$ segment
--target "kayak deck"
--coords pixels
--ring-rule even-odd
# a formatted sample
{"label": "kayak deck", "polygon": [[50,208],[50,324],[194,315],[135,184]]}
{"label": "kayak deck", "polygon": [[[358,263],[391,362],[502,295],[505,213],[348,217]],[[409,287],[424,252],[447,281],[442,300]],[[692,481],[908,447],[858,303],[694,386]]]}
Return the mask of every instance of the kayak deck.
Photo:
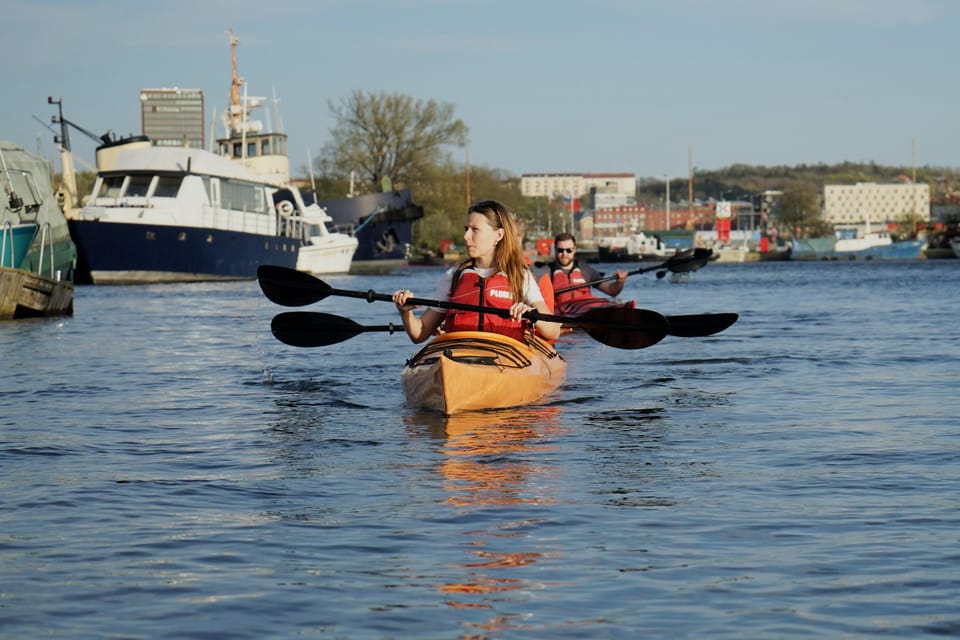
{"label": "kayak deck", "polygon": [[552,346],[539,338],[531,337],[527,343],[499,334],[474,331],[445,333],[433,339],[407,362],[401,374],[402,385],[408,406],[451,414],[465,411],[514,407],[534,403],[557,388],[565,380],[566,362]]}

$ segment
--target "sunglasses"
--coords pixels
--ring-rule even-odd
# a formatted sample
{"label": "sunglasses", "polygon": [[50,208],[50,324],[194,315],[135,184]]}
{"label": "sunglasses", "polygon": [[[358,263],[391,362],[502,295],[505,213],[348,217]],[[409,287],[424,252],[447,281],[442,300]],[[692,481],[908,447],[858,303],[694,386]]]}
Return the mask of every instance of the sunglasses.
{"label": "sunglasses", "polygon": [[575,252],[575,248],[571,247],[572,248],[561,248],[560,249],[559,247],[555,249],[558,254],[563,253],[571,253],[571,254]]}

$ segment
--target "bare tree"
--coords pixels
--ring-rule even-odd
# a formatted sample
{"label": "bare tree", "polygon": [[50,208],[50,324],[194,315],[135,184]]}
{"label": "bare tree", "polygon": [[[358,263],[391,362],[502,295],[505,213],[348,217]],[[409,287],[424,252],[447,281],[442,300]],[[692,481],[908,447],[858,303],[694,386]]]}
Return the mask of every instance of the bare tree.
{"label": "bare tree", "polygon": [[344,178],[355,172],[362,183],[370,190],[380,190],[385,179],[396,186],[407,186],[417,181],[443,160],[446,146],[464,146],[467,141],[468,128],[459,118],[455,118],[453,104],[419,100],[403,94],[372,93],[356,90],[350,96],[337,103],[330,101],[330,109],[336,121],[331,133],[331,141],[324,146],[321,163],[334,176]]}

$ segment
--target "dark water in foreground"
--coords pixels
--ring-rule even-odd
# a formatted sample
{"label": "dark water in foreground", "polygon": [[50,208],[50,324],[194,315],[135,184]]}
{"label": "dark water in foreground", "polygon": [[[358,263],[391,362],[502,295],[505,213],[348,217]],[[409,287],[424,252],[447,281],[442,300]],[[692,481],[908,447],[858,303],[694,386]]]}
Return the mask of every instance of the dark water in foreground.
{"label": "dark water in foreground", "polygon": [[[267,328],[278,308],[262,297],[255,283],[79,288],[74,318],[0,324],[0,638],[128,638],[579,638],[688,637],[731,638],[960,636],[960,344],[957,326],[960,261],[709,265],[686,284],[634,275],[623,294],[663,313],[739,311],[740,323],[711,339],[670,338],[639,352],[609,349],[578,333],[559,343],[569,363],[568,381],[546,406],[447,420],[403,408],[398,371],[414,348],[403,335],[366,334],[324,349],[295,349],[276,342]],[[334,287],[389,292],[402,286],[432,298],[437,270],[412,268],[389,276],[328,278]],[[395,320],[392,305],[330,297],[313,308],[372,324]]]}

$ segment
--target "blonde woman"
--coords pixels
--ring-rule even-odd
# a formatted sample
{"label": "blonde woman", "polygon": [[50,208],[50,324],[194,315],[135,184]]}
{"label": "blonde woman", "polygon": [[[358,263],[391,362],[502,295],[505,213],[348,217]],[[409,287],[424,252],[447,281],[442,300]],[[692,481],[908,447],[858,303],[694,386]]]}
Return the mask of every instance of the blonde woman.
{"label": "blonde woman", "polygon": [[[479,330],[504,334],[519,340],[523,340],[526,321],[521,316],[534,309],[547,315],[550,311],[532,274],[525,263],[517,232],[514,214],[504,204],[491,200],[476,202],[468,208],[464,237],[468,259],[446,272],[439,286],[436,297],[445,301],[509,310],[509,317],[505,318],[497,314],[430,307],[419,316],[414,314],[415,306],[405,304],[407,299],[415,297],[411,290],[398,290],[392,296],[408,334],[414,343],[421,343],[433,335],[443,322],[445,331]],[[560,335],[561,323],[537,321],[534,327],[539,335],[548,340],[554,340]]]}

